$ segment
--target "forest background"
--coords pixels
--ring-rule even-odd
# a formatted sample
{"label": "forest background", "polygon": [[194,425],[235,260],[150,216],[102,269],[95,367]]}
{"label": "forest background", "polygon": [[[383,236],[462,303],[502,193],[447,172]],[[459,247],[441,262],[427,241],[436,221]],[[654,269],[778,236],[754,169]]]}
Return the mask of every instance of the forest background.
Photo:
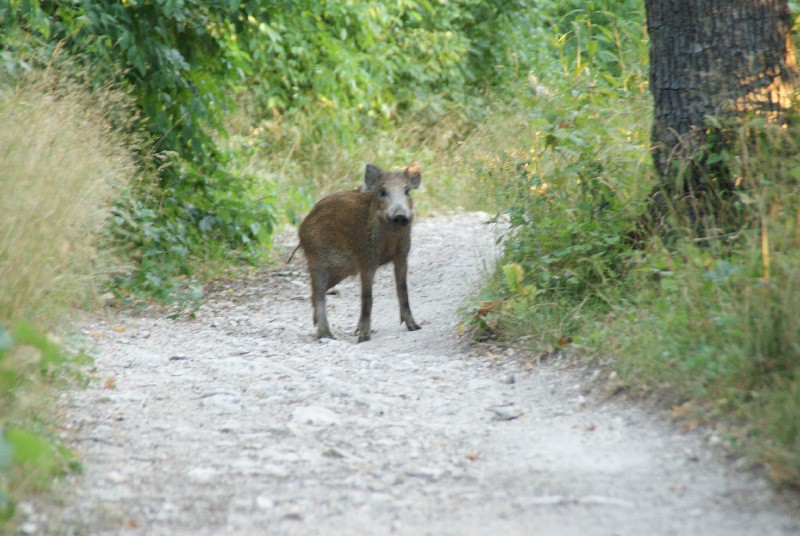
{"label": "forest background", "polygon": [[477,342],[522,346],[542,357],[563,349],[616,370],[610,389],[651,397],[668,407],[683,427],[712,426],[721,430],[727,446],[764,465],[776,484],[800,487],[800,279],[797,122],[775,126],[750,118],[723,127],[733,141],[712,155],[749,181],[729,198],[731,220],[718,222],[718,233],[701,233],[677,211],[668,229],[644,227],[641,221],[656,180],[650,152],[652,101],[648,85],[648,38],[642,1],[612,2],[533,0],[261,1],[128,0],[120,2],[60,2],[9,0],[0,3],[0,388],[0,521],[13,518],[18,499],[80,465],[56,438],[52,395],[67,382],[88,381],[90,357],[63,350],[80,344],[64,332],[75,307],[140,307],[153,303],[180,303],[187,317],[202,299],[203,282],[270,265],[272,234],[279,225],[297,222],[323,194],[359,184],[365,161],[392,167],[420,161],[427,178],[415,199],[421,213],[481,209],[509,220],[504,256],[493,279],[465,312],[465,324]]}

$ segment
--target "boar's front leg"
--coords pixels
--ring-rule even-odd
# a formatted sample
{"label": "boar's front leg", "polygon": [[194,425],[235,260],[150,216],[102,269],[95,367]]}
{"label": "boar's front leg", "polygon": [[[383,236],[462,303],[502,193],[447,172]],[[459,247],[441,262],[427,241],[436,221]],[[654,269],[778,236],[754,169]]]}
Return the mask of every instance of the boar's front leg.
{"label": "boar's front leg", "polygon": [[407,255],[397,255],[394,260],[394,267],[396,287],[400,308],[400,321],[405,323],[409,331],[418,330],[422,328],[414,321],[410,308],[407,285]]}

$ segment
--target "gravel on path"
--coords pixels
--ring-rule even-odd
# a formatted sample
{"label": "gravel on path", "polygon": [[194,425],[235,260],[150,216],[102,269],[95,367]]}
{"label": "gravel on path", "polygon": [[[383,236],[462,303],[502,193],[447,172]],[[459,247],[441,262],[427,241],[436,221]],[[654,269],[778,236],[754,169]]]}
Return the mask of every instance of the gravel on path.
{"label": "gravel on path", "polygon": [[800,535],[800,516],[762,478],[729,463],[698,435],[676,430],[658,413],[586,392],[581,374],[555,359],[532,367],[506,356],[477,356],[457,334],[460,307],[489,274],[496,251],[494,232],[481,213],[423,219],[414,226],[409,278],[411,307],[423,330],[408,333],[400,323],[391,267],[381,269],[376,277],[372,341],[357,345],[352,334],[358,319],[359,291],[356,279],[345,280],[328,299],[330,324],[339,340],[314,341],[307,277],[303,261],[218,286],[192,320],[173,320],[154,313],[135,316],[128,311],[86,319],[81,332],[96,345],[96,379],[87,389],[68,392],[63,400],[66,435],[85,465],[85,473],[62,481],[51,506],[27,506],[26,532],[50,534],[503,535]]}

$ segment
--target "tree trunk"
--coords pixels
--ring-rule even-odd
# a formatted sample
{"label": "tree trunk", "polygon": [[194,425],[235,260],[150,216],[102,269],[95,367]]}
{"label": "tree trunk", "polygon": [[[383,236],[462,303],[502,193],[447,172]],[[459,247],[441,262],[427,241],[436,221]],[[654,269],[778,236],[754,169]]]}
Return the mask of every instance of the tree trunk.
{"label": "tree trunk", "polygon": [[725,142],[714,127],[749,113],[764,114],[769,120],[779,120],[791,104],[797,72],[791,31],[792,25],[786,0],[645,0],[648,30],[650,35],[650,82],[654,100],[654,120],[652,130],[653,158],[660,181],[656,195],[663,201],[680,201],[688,199],[695,220],[702,210],[697,208],[711,197],[719,201],[721,192],[733,190],[733,181],[724,162],[706,157]]}

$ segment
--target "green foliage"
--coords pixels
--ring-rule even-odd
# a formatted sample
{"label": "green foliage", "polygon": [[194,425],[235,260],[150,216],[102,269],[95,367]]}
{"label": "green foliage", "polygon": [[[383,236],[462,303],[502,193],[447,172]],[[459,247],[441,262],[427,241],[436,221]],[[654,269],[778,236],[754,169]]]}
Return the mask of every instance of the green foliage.
{"label": "green foliage", "polygon": [[[334,141],[348,147],[365,146],[374,134],[413,112],[431,124],[448,112],[466,116],[479,110],[486,91],[519,76],[537,52],[529,43],[527,29],[540,11],[534,3],[491,1],[437,2],[409,0],[394,3],[297,1],[289,7],[283,2],[133,0],[113,3],[29,1],[15,0],[0,6],[0,26],[6,32],[0,66],[12,75],[33,67],[49,68],[67,58],[77,64],[70,74],[96,85],[112,83],[129,90],[136,99],[141,122],[154,144],[140,149],[146,176],[157,171],[158,179],[133,189],[118,203],[110,234],[134,252],[137,269],[117,279],[123,289],[132,289],[163,297],[174,293],[175,282],[191,273],[198,257],[251,258],[271,232],[277,214],[297,212],[293,205],[278,211],[276,198],[249,201],[254,191],[267,189],[263,173],[257,183],[235,172],[232,157],[218,147],[226,135],[222,117],[234,93],[244,91],[255,131],[278,136],[257,136],[256,144],[272,151],[280,146],[284,125],[307,122],[301,140],[292,140],[291,158],[307,157],[306,147]],[[324,162],[306,158],[312,168]]]}
{"label": "green foliage", "polygon": [[[673,206],[668,235],[642,226],[645,199],[656,182],[649,168],[648,139],[650,107],[644,87],[645,48],[640,17],[597,9],[595,3],[544,3],[541,7],[551,26],[538,34],[549,37],[550,56],[540,55],[536,78],[529,81],[533,93],[499,122],[490,116],[491,129],[512,126],[502,146],[484,154],[473,150],[460,160],[473,164],[487,192],[495,192],[510,225],[500,270],[471,314],[477,339],[522,343],[546,350],[573,342],[610,360],[627,387],[635,392],[657,394],[662,401],[691,408],[693,423],[724,418],[734,444],[766,462],[771,477],[777,482],[800,487],[799,429],[800,393],[800,264],[797,214],[800,168],[795,117],[782,127],[760,117],[742,118],[731,126],[709,121],[712,142],[696,158],[708,182],[724,177],[731,181],[713,211],[706,210],[702,236],[696,234],[697,224]],[[509,118],[521,108],[525,116],[519,123]]]}
{"label": "green foliage", "polygon": [[643,35],[644,20],[643,5],[640,0],[627,0],[610,3],[593,1],[570,0],[565,2],[543,2],[541,16],[550,27],[550,50],[557,52],[558,61],[564,75],[573,76],[585,71],[592,73],[611,87],[620,88],[634,87],[640,83],[644,74],[643,68],[647,62],[647,40]]}
{"label": "green foliage", "polygon": [[274,222],[275,200],[252,201],[249,196],[247,177],[239,177],[229,169],[230,155],[218,148],[213,131],[223,132],[221,120],[231,94],[249,71],[249,57],[239,49],[232,21],[241,9],[240,3],[151,0],[123,2],[12,2],[0,10],[0,25],[8,30],[12,38],[4,42],[5,69],[13,72],[31,65],[47,66],[67,60],[73,63],[62,71],[95,86],[114,84],[132,93],[141,118],[138,128],[145,129],[154,145],[140,145],[143,176],[157,175],[157,181],[146,179],[116,203],[116,217],[112,219],[109,234],[130,251],[137,262],[135,271],[117,279],[123,290],[132,290],[167,298],[178,288],[174,281],[190,272],[192,256],[206,257],[210,252],[226,258],[244,251],[252,256],[257,244],[266,245]]}
{"label": "green foliage", "polygon": [[51,480],[69,471],[79,471],[81,467],[69,449],[60,443],[46,421],[41,416],[51,402],[47,394],[51,384],[59,378],[76,377],[78,367],[87,363],[86,355],[70,355],[29,323],[19,321],[11,331],[0,324],[0,530],[11,527],[16,509],[15,502],[25,493],[46,487]]}
{"label": "green foliage", "polygon": [[295,110],[318,117],[317,125],[326,134],[347,142],[365,122],[372,125],[395,117],[399,110],[442,109],[448,103],[462,105],[467,98],[479,96],[470,86],[488,89],[496,79],[496,71],[510,66],[509,49],[526,49],[522,30],[534,7],[527,2],[505,2],[497,1],[431,2],[427,0],[404,0],[400,2],[383,3],[368,1],[346,2],[297,1],[293,10],[276,10],[271,4],[248,13],[242,20],[243,47],[252,55],[253,67],[250,90],[259,109],[254,115],[269,119],[275,114]]}
{"label": "green foliage", "polygon": [[[731,435],[734,442],[767,462],[773,480],[797,487],[800,483],[800,460],[796,456],[800,432],[790,424],[800,411],[800,400],[797,396],[797,380],[800,376],[800,257],[797,253],[800,237],[797,224],[798,188],[800,181],[796,126],[791,121],[786,129],[764,122],[761,118],[743,119],[738,126],[728,126],[725,165],[742,186],[732,193],[726,219],[717,214],[716,227],[724,232],[694,237],[692,223],[676,219],[672,227],[684,226],[685,234],[668,236],[667,247],[659,239],[650,244],[648,250],[638,255],[629,280],[632,291],[628,307],[615,307],[613,322],[598,334],[598,343],[611,346],[619,355],[618,364],[629,382],[659,394],[673,404],[693,399],[738,413],[748,422]],[[613,334],[626,333],[625,338]]]}
{"label": "green foliage", "polygon": [[189,193],[179,186],[170,186],[145,192],[135,189],[127,191],[115,204],[108,232],[116,243],[123,244],[129,257],[136,262],[137,270],[117,277],[113,282],[113,290],[149,295],[162,300],[184,298],[192,300],[200,298],[200,286],[190,278],[196,271],[195,260],[208,258],[237,259],[250,262],[262,255],[262,249],[269,245],[277,213],[275,196],[253,196],[254,181],[252,177],[232,174],[221,169],[203,175],[193,166],[184,162],[180,175],[197,175],[192,180],[213,182],[213,186]]}
{"label": "green foliage", "polygon": [[[558,86],[540,89],[538,79],[525,99],[523,129],[515,132],[515,145],[473,160],[479,178],[497,197],[498,206],[503,207],[510,226],[505,243],[504,261],[506,270],[513,265],[515,277],[524,274],[521,284],[497,281],[495,298],[504,299],[504,306],[479,317],[479,337],[486,337],[480,329],[487,327],[493,338],[514,339],[524,334],[530,342],[547,347],[577,335],[589,319],[607,313],[613,305],[616,286],[628,272],[631,244],[629,238],[648,185],[640,179],[647,174],[644,150],[648,137],[645,111],[647,104],[645,92],[619,87],[598,87],[603,83],[580,72],[569,80],[569,89]],[[531,324],[537,326],[537,333],[529,334]]]}
{"label": "green foliage", "polygon": [[238,51],[230,33],[224,31],[226,16],[231,10],[230,2],[148,0],[104,3],[98,2],[61,2],[12,0],[0,13],[0,22],[8,31],[23,30],[31,35],[30,40],[12,39],[4,43],[7,56],[47,63],[61,59],[58,54],[62,48],[81,63],[84,71],[79,74],[99,86],[122,82],[136,95],[147,129],[157,139],[158,149],[175,151],[182,157],[197,164],[214,164],[216,151],[206,126],[218,124],[226,99],[225,95],[239,78],[238,72],[246,66],[245,58]]}

